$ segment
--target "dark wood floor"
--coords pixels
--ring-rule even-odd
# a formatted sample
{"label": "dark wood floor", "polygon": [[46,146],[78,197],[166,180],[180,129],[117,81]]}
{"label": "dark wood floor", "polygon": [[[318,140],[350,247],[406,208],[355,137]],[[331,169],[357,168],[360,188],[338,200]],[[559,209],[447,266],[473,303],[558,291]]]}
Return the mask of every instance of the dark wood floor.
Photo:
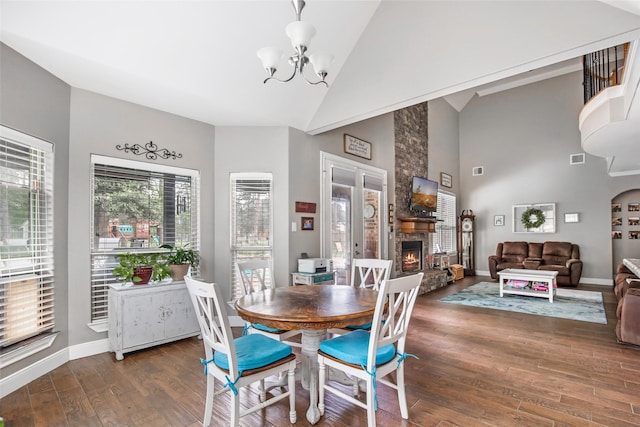
{"label": "dark wood floor", "polygon": [[[602,291],[608,319],[607,325],[469,307],[439,302],[439,298],[485,278],[467,278],[418,298],[409,333],[408,352],[419,356],[419,360],[408,358],[406,362],[407,391],[410,420],[401,420],[394,392],[383,385],[378,387],[379,408],[376,421],[382,426],[593,426],[640,426],[640,350],[615,343],[615,299],[609,287],[580,285],[581,289]],[[195,338],[129,354],[120,363],[109,353],[71,361],[0,400],[0,413],[8,426],[200,426],[204,404],[205,382],[199,359],[203,354],[202,343]],[[366,426],[366,412],[327,394],[327,411],[317,426]],[[242,426],[289,426],[286,400],[242,419]],[[228,397],[223,397],[214,404],[213,426],[226,426],[228,422]],[[298,426],[308,426],[305,416],[309,392],[297,387]],[[257,391],[244,392],[243,399],[258,399]]]}

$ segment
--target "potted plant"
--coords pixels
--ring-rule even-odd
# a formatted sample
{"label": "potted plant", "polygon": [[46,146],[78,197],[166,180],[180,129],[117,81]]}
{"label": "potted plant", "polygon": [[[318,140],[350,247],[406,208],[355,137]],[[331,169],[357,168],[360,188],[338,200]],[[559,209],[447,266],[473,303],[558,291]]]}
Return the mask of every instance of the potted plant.
{"label": "potted plant", "polygon": [[188,244],[182,247],[175,247],[169,244],[164,244],[159,247],[171,250],[167,257],[168,268],[171,272],[171,277],[175,280],[182,280],[187,273],[190,266],[197,267],[199,264],[199,256],[197,252],[191,249],[187,248]]}
{"label": "potted plant", "polygon": [[170,272],[163,254],[155,253],[148,253],[129,252],[117,255],[119,265],[113,269],[113,274],[119,277],[125,282],[131,282],[136,285],[140,285],[147,284],[150,280],[159,281],[170,276]]}

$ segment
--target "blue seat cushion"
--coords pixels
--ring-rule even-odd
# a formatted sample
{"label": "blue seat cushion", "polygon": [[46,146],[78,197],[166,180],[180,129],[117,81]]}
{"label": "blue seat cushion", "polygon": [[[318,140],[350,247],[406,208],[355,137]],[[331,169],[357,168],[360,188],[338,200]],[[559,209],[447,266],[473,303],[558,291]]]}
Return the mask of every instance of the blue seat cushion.
{"label": "blue seat cushion", "polygon": [[251,324],[251,328],[252,327],[259,330],[272,333],[280,333],[284,332],[283,330],[269,327],[261,324]]}
{"label": "blue seat cushion", "polygon": [[346,329],[353,330],[370,330],[372,326],[372,322],[367,323],[362,325],[350,325],[346,327]]}
{"label": "blue seat cushion", "polygon": [[[320,345],[320,350],[325,353],[333,357],[355,365],[366,365],[367,361],[370,332],[363,330],[355,330],[355,331],[324,341]],[[388,362],[393,359],[396,353],[395,347],[393,343],[377,349],[376,360],[376,365],[380,365]]]}
{"label": "blue seat cushion", "polygon": [[[268,365],[292,354],[292,348],[288,345],[260,334],[251,334],[234,339],[238,366],[239,371],[244,371],[263,367]],[[228,370],[229,366],[227,354],[216,350],[214,357],[214,362],[218,367]]]}

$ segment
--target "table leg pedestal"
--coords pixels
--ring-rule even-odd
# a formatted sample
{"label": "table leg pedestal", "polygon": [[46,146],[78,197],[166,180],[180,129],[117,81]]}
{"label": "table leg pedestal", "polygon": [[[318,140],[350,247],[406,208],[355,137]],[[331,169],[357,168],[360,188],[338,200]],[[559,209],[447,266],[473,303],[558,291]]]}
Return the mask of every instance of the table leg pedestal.
{"label": "table leg pedestal", "polygon": [[302,359],[302,373],[301,382],[304,389],[309,390],[310,398],[310,405],[306,414],[307,420],[312,424],[316,424],[319,420],[320,416],[320,412],[318,408],[318,360],[317,352],[322,341],[326,339],[327,335],[327,330],[302,330],[302,347],[301,351]]}

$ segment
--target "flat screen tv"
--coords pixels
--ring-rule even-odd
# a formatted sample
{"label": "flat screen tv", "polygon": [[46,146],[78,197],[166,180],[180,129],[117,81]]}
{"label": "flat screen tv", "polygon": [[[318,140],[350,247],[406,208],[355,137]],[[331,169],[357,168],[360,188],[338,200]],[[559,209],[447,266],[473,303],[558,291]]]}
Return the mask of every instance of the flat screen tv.
{"label": "flat screen tv", "polygon": [[428,217],[433,215],[433,213],[437,211],[437,204],[438,182],[414,176],[412,179],[412,186],[410,206],[410,210],[412,214],[418,217]]}

